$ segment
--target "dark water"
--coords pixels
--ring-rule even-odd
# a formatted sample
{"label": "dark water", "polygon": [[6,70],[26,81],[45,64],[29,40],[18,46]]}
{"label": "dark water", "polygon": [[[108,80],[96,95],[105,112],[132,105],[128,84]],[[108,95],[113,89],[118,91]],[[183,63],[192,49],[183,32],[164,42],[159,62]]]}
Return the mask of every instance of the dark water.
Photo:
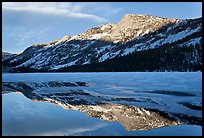
{"label": "dark water", "polygon": [[61,107],[50,103],[44,102],[33,102],[32,100],[28,99],[23,95],[18,93],[11,93],[7,94],[3,94],[2,100],[2,111],[3,109],[2,116],[2,131],[3,135],[64,135],[123,135],[130,135],[143,136],[154,135],[158,136],[163,135],[168,136],[172,136],[178,135],[185,136],[189,135],[194,136],[202,136],[202,127],[200,126],[189,125],[171,126],[153,129],[151,130],[127,131],[122,127],[120,123],[116,122],[110,122],[98,119],[99,118],[93,118],[79,111],[73,110],[65,110]]}

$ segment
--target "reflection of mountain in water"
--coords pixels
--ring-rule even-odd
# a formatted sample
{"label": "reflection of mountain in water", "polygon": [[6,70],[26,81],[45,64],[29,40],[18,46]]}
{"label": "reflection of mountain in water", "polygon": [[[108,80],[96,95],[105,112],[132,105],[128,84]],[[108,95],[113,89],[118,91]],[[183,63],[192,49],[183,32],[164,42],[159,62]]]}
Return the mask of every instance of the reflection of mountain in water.
{"label": "reflection of mountain in water", "polygon": [[[26,97],[31,99],[34,101],[47,101],[61,106],[67,110],[78,110],[87,114],[92,117],[99,118],[103,120],[107,120],[111,122],[115,122],[115,121],[119,122],[124,126],[126,130],[146,130],[166,126],[178,125],[182,123],[201,125],[201,118],[193,116],[188,116],[183,114],[169,113],[164,112],[157,109],[153,109],[141,108],[133,106],[121,104],[117,104],[116,101],[141,102],[138,100],[133,98],[121,97],[101,96],[92,94],[84,91],[78,88],[88,87],[85,82],[73,82],[75,83],[67,82],[60,82],[52,81],[48,82],[37,83],[31,82],[2,82],[2,93],[21,91]],[[167,92],[159,91],[152,93],[171,94],[176,92]],[[56,91],[58,87],[63,89],[64,88],[76,88],[74,89],[67,89],[63,91]],[[186,95],[189,96],[195,96],[193,95]],[[50,89],[44,89],[48,87]]]}
{"label": "reflection of mountain in water", "polygon": [[107,120],[111,122],[115,122],[116,121],[121,123],[126,130],[147,130],[159,127],[166,126],[176,125],[180,124],[180,122],[175,120],[172,120],[168,118],[165,118],[161,116],[154,112],[150,112],[147,110],[133,106],[122,105],[116,104],[101,104],[103,105],[99,105],[93,106],[92,105],[78,106],[74,107],[74,109],[77,109],[89,115],[89,116],[99,118],[103,120]]}

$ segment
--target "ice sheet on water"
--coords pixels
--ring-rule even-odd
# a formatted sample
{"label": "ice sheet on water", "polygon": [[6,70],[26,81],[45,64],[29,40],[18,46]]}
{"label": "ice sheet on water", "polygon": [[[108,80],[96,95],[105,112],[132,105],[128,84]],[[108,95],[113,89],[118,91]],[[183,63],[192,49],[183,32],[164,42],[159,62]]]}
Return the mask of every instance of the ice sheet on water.
{"label": "ice sheet on water", "polygon": [[2,74],[2,81],[5,82],[18,81],[35,82],[58,81],[68,81],[72,82],[77,81],[83,81],[96,86],[101,87],[105,87],[105,88],[113,86],[120,87],[125,89],[144,90],[161,90],[180,91],[197,93],[197,94],[201,93],[202,89],[202,72],[150,72],[118,72],[110,73],[112,72],[104,73],[100,72],[102,73],[20,73]]}

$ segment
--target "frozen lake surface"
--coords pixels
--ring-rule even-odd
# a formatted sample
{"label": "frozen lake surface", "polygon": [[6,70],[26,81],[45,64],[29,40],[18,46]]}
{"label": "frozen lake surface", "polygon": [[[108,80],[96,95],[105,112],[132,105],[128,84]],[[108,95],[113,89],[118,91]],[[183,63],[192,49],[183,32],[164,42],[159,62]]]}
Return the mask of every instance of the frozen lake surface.
{"label": "frozen lake surface", "polygon": [[[124,73],[120,73],[18,73],[2,74],[2,101],[2,131],[3,135],[143,135],[202,135],[202,128],[199,124],[199,121],[202,117],[202,72],[188,72],[184,73],[178,72],[169,73],[165,72],[159,73],[155,72],[149,73]],[[159,123],[164,120],[162,116],[156,116],[156,120],[160,120],[156,125],[152,126],[150,121],[155,118],[155,114],[148,109],[155,109],[173,115],[182,115],[187,116],[187,120],[191,123],[184,121],[175,125],[176,123],[172,121],[163,126]],[[140,126],[136,126],[138,117],[146,118],[142,123],[148,122],[149,127]],[[111,109],[117,109],[121,116]],[[133,114],[136,112],[141,113],[140,116]],[[135,107],[133,112],[128,109]],[[188,116],[192,117],[189,120]]]}

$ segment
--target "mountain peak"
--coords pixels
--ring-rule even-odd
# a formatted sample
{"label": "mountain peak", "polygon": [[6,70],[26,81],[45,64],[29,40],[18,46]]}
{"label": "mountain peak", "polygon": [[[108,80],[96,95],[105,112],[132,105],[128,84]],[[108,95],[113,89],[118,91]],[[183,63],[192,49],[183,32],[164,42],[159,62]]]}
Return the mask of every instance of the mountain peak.
{"label": "mountain peak", "polygon": [[179,19],[172,18],[168,18],[156,16],[147,14],[125,14],[121,19],[120,21],[125,20],[135,20],[135,21],[144,19],[145,21],[145,19],[150,20],[150,19],[159,21],[160,20],[166,20],[179,21]]}
{"label": "mountain peak", "polygon": [[67,42],[71,40],[96,40],[100,39],[102,40],[111,41],[115,43],[120,42],[124,43],[133,39],[139,36],[142,36],[151,32],[153,32],[159,29],[164,26],[168,25],[169,24],[175,24],[179,22],[180,20],[169,18],[163,18],[161,17],[144,14],[125,14],[117,24],[112,23],[104,24],[100,24],[99,26],[87,29],[83,33],[73,36],[66,36],[59,40],[57,40],[47,44],[35,44],[32,46],[52,46],[59,43],[63,42]]}
{"label": "mountain peak", "polygon": [[130,36],[131,34],[135,34],[133,37],[141,36],[147,33],[152,32],[153,32],[159,29],[163,26],[165,26],[169,24],[175,24],[179,22],[180,20],[168,18],[164,18],[150,15],[144,14],[125,14],[121,19],[116,27],[112,32],[112,34],[118,34],[122,32],[125,36]]}

